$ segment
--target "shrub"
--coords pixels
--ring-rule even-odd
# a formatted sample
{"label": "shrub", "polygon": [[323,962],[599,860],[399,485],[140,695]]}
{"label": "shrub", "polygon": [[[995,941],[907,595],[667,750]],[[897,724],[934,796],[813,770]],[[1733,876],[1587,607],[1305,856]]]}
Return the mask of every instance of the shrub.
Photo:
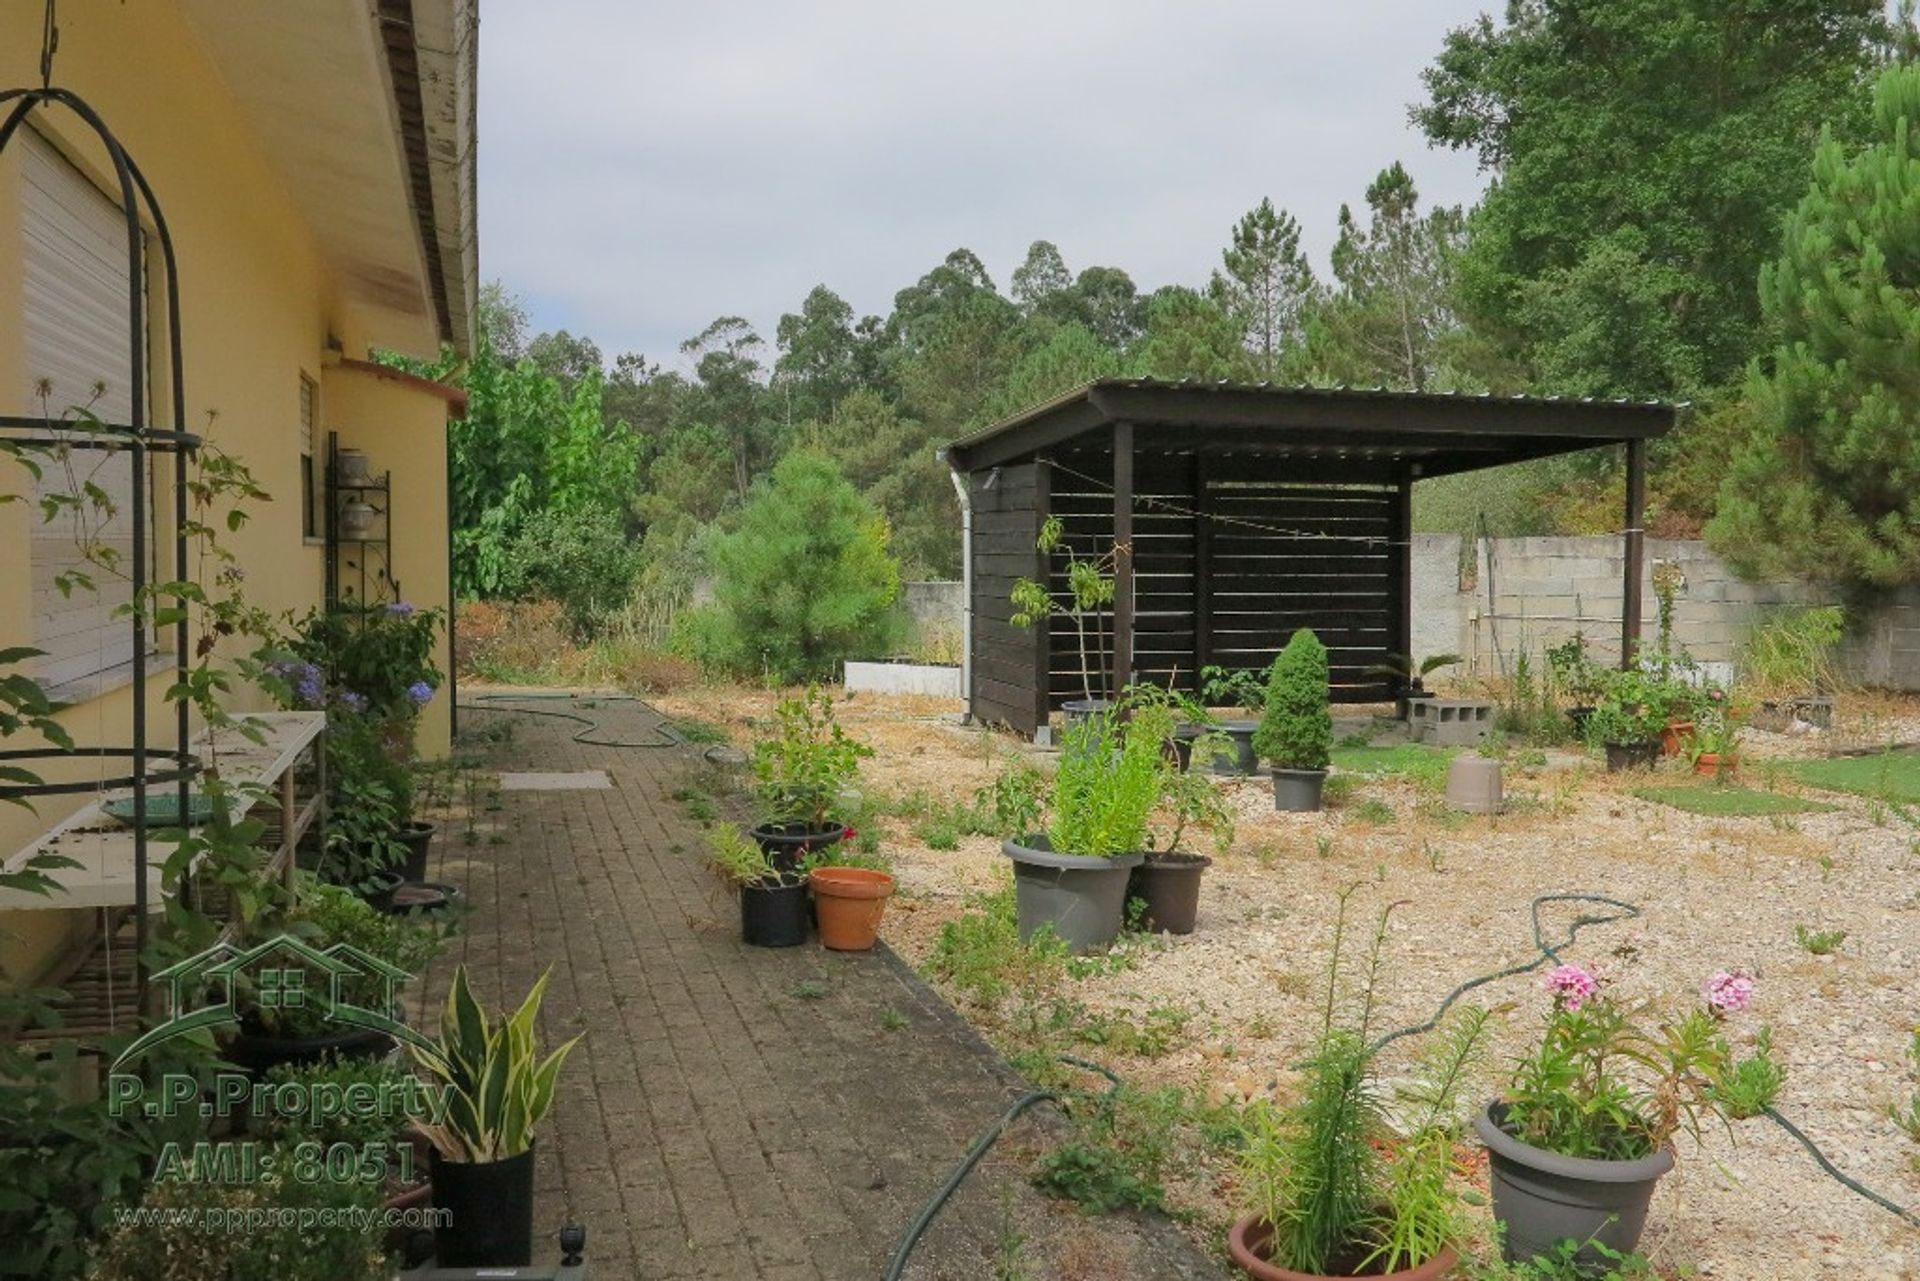
{"label": "shrub", "polygon": [[889,533],[885,520],[823,456],[803,450],[788,454],[755,489],[732,532],[714,540],[715,602],[688,615],[681,639],[704,665],[739,675],[766,675],[785,682],[829,678],[843,659],[888,654],[903,633],[897,607],[901,572],[889,549]]}
{"label": "shrub", "polygon": [[1328,765],[1332,741],[1332,725],[1329,704],[1329,666],[1326,648],[1310,629],[1296,631],[1269,671],[1266,708],[1254,737],[1255,752],[1279,768],[1307,770],[1323,769]]}
{"label": "shrub", "polygon": [[571,638],[563,608],[555,601],[502,602],[498,601],[470,601],[459,604],[455,632],[455,665],[462,676],[509,684],[539,676],[553,658],[567,649]]}
{"label": "shrub", "polygon": [[778,732],[755,743],[752,759],[756,798],[765,822],[771,825],[803,824],[808,832],[817,832],[831,825],[858,774],[860,758],[873,756],[873,749],[848,737],[835,719],[830,695],[811,688],[804,697],[784,699],[776,708]]}
{"label": "shrub", "polygon": [[638,540],[630,537],[620,516],[609,510],[590,508],[566,512],[540,511],[529,515],[504,550],[501,589],[504,594],[519,599],[550,599],[560,603],[574,638],[584,640],[599,632],[608,616],[626,606],[639,570]]}

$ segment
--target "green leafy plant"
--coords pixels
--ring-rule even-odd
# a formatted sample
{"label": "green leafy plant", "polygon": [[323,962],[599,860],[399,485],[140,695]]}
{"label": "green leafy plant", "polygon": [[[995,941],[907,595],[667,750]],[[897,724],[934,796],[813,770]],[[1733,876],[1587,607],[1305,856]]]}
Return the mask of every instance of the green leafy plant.
{"label": "green leafy plant", "polygon": [[434,1047],[411,1046],[416,1063],[432,1081],[447,1090],[447,1113],[442,1123],[421,1128],[440,1155],[455,1162],[486,1163],[513,1157],[530,1150],[537,1128],[552,1106],[557,1075],[580,1036],[568,1041],[542,1059],[534,1026],[550,974],[543,974],[514,1015],[491,1021],[470,990],[464,965],[457,968],[444,1005],[440,1037]]}
{"label": "green leafy plant", "polygon": [[710,866],[723,882],[734,888],[777,880],[780,875],[770,856],[757,841],[731,825],[719,825],[707,829],[704,835],[708,846]]}
{"label": "green leafy plant", "polygon": [[1460,655],[1452,653],[1433,654],[1417,661],[1410,655],[1390,653],[1383,662],[1368,666],[1363,674],[1388,680],[1397,696],[1418,697],[1426,695],[1425,678],[1434,672],[1465,661]]}
{"label": "green leafy plant", "polygon": [[335,708],[409,725],[446,679],[433,660],[433,651],[444,617],[442,610],[420,609],[403,601],[384,604],[344,604],[312,611],[294,622],[294,637],[286,644],[292,658],[275,662],[270,671],[271,685],[287,705],[311,708]]}
{"label": "green leafy plant", "polygon": [[1278,768],[1301,770],[1324,769],[1328,763],[1332,740],[1327,650],[1311,630],[1297,630],[1270,669],[1265,710],[1253,740],[1255,752]]}
{"label": "green leafy plant", "polygon": [[1148,710],[1123,726],[1110,712],[1089,716],[1068,730],[1054,781],[1051,819],[1046,833],[1055,851],[1083,856],[1108,857],[1147,849],[1148,819],[1161,799],[1170,768],[1162,751],[1171,727],[1168,716]]}
{"label": "green leafy plant", "polygon": [[1738,1120],[1752,1118],[1766,1111],[1777,1099],[1785,1079],[1785,1068],[1773,1057],[1770,1027],[1763,1026],[1756,1035],[1754,1052],[1733,1062],[1720,1080],[1711,1087],[1712,1097],[1728,1117]]}
{"label": "green leafy plant", "polygon": [[1200,669],[1201,697],[1206,705],[1236,707],[1247,712],[1258,713],[1265,708],[1267,691],[1265,682],[1260,673],[1245,669],[1230,670],[1218,665],[1209,664]]}
{"label": "green leafy plant", "polygon": [[1052,1196],[1072,1201],[1091,1213],[1103,1214],[1125,1209],[1152,1210],[1164,1207],[1165,1191],[1158,1183],[1142,1177],[1122,1154],[1110,1146],[1070,1140],[1042,1156],[1032,1176],[1034,1184]]}
{"label": "green leafy plant", "polygon": [[1553,1000],[1538,1049],[1520,1061],[1505,1087],[1506,1128],[1522,1141],[1560,1155],[1606,1160],[1637,1160],[1665,1147],[1679,1129],[1698,1135],[1702,1116],[1724,1116],[1719,1090],[1733,1063],[1732,1051],[1721,1028],[1722,1018],[1747,1009],[1752,999],[1752,980],[1737,974],[1717,973],[1707,986],[1707,1000],[1681,1017],[1643,1026],[1646,1007],[1631,1007],[1604,993],[1597,979],[1577,965],[1561,964],[1546,977]]}
{"label": "green leafy plant", "polygon": [[1099,675],[1101,696],[1109,692],[1104,631],[1088,629],[1114,601],[1113,550],[1100,557],[1083,557],[1066,541],[1064,525],[1058,517],[1049,517],[1043,524],[1035,546],[1042,555],[1064,557],[1068,603],[1058,601],[1047,585],[1026,577],[1017,581],[1009,594],[1013,610],[1009,620],[1016,626],[1029,627],[1058,613],[1071,619],[1075,627],[1084,697],[1095,699],[1095,675]]}
{"label": "green leafy plant", "polygon": [[783,699],[776,708],[776,731],[756,741],[752,757],[756,800],[764,821],[771,825],[804,825],[807,831],[818,832],[834,825],[833,813],[858,775],[859,760],[873,755],[873,749],[849,737],[835,719],[833,698],[819,687],[811,687],[804,696]]}
{"label": "green leafy plant", "polygon": [[1545,652],[1549,673],[1556,688],[1570,699],[1577,706],[1593,706],[1605,691],[1606,671],[1590,657],[1585,636],[1576,630],[1574,634]]}
{"label": "green leafy plant", "polygon": [[977,812],[991,815],[994,834],[1008,839],[1030,834],[1039,827],[1050,793],[1049,782],[1045,775],[1025,758],[1015,758],[1007,763],[992,784],[975,793],[974,804]]}
{"label": "green leafy plant", "polygon": [[1782,610],[1753,625],[1739,647],[1735,661],[1741,688],[1759,698],[1781,699],[1828,692],[1840,687],[1840,674],[1833,655],[1844,636],[1846,619],[1843,607],[1837,605]]}
{"label": "green leafy plant", "polygon": [[[1913,1140],[1920,1143],[1920,1092],[1916,1092],[1900,1103],[1889,1105],[1889,1116]],[[1920,1078],[1920,1028],[1916,1028],[1909,1041],[1906,1052],[1911,1074]],[[1916,1158],[1916,1165],[1920,1165],[1920,1158]]]}
{"label": "green leafy plant", "polygon": [[1811,929],[1802,923],[1794,926],[1794,940],[1803,950],[1814,956],[1826,956],[1837,952],[1847,939],[1848,931]]}
{"label": "green leafy plant", "polygon": [[1299,1100],[1283,1108],[1264,1101],[1247,1110],[1246,1143],[1238,1162],[1243,1192],[1255,1217],[1272,1227],[1268,1260],[1292,1271],[1324,1275],[1370,1270],[1387,1273],[1419,1265],[1436,1254],[1462,1230],[1459,1200],[1449,1187],[1460,1090],[1482,1050],[1488,1016],[1481,1010],[1462,1011],[1436,1038],[1407,1096],[1406,1127],[1397,1138],[1388,1126],[1374,1069],[1379,1043],[1369,1038],[1392,906],[1380,912],[1352,997],[1342,998],[1349,889],[1341,894],[1330,947],[1319,1037],[1306,1062]]}

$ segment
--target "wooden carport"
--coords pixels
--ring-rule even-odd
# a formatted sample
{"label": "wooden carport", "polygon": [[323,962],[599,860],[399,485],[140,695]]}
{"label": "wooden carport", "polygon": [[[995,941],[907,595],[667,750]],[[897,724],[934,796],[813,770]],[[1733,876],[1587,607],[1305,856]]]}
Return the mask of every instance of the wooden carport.
{"label": "wooden carport", "polygon": [[1041,556],[1034,543],[1049,516],[1062,519],[1068,542],[1083,556],[1112,555],[1116,602],[1098,629],[1110,690],[1139,678],[1191,688],[1200,667],[1262,671],[1296,628],[1312,627],[1329,646],[1336,701],[1367,702],[1388,697],[1386,685],[1365,668],[1411,648],[1411,489],[1416,480],[1606,446],[1626,450],[1622,639],[1639,636],[1646,444],[1671,430],[1679,410],[1670,404],[1137,380],[1097,381],[954,442],[943,452],[963,498],[967,610],[965,686],[972,717],[1033,733],[1062,702],[1080,695],[1080,657],[1071,627],[1013,626],[1009,593],[1020,578],[1037,579],[1065,600],[1061,558]]}

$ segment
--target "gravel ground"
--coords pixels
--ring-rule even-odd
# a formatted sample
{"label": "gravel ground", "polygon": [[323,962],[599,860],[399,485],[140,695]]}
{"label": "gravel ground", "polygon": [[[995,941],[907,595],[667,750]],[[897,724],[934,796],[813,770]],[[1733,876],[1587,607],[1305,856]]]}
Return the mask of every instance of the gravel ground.
{"label": "gravel ground", "polygon": [[[1610,776],[1567,754],[1553,753],[1544,767],[1508,770],[1509,814],[1452,818],[1406,782],[1368,781],[1357,794],[1389,805],[1392,822],[1357,822],[1352,806],[1308,816],[1274,813],[1266,779],[1220,781],[1241,819],[1235,842],[1206,876],[1196,934],[1146,949],[1132,968],[1080,981],[1074,994],[1095,1010],[1118,1012],[1171,1004],[1192,1011],[1182,1045],[1161,1058],[1114,1063],[1133,1082],[1192,1085],[1217,1099],[1291,1090],[1289,1067],[1310,1039],[1337,890],[1361,882],[1355,901],[1366,916],[1395,901],[1379,1027],[1420,1022],[1458,982],[1533,956],[1528,905],[1537,894],[1589,891],[1640,905],[1639,919],[1590,927],[1564,956],[1598,971],[1621,994],[1683,1007],[1715,969],[1746,969],[1759,983],[1754,1011],[1729,1023],[1742,1044],[1765,1022],[1789,1074],[1779,1105],[1844,1170],[1902,1204],[1920,1205],[1920,1148],[1887,1119],[1886,1109],[1916,1088],[1902,1054],[1920,1016],[1920,832],[1861,799],[1820,792],[1833,812],[1741,819],[1698,817],[1631,796],[1647,779]],[[1666,1270],[1716,1278],[1920,1278],[1920,1233],[1829,1179],[1785,1132],[1761,1118],[1681,1142],[1679,1168],[1661,1183],[1643,1246]],[[864,768],[867,785],[885,794],[960,799],[994,777],[1004,759],[1032,749],[1012,738],[959,728],[950,702],[861,695],[845,706],[843,724],[879,752]],[[902,888],[884,933],[911,962],[924,962],[943,923],[963,912],[966,894],[993,887],[1005,873],[995,840],[973,836],[948,853],[918,844],[908,824],[890,820],[886,836]],[[1748,736],[1745,749],[1755,760],[1920,740],[1920,701],[1878,698],[1845,706],[1833,732]],[[1519,1056],[1535,1038],[1546,1002],[1535,977],[1516,977],[1472,995],[1494,1011],[1496,1066]],[[670,711],[720,722],[741,743],[774,694],[705,690],[656,700]],[[1175,1193],[1211,1218],[1231,1211],[1231,1183],[1225,1176]],[[1814,958],[1795,942],[1795,926],[1847,932],[1838,954]],[[1557,938],[1576,907],[1546,909],[1547,933]],[[1406,1041],[1388,1051],[1387,1072],[1400,1071],[1412,1051]],[[1666,763],[1658,783],[1685,782],[1683,766]]]}

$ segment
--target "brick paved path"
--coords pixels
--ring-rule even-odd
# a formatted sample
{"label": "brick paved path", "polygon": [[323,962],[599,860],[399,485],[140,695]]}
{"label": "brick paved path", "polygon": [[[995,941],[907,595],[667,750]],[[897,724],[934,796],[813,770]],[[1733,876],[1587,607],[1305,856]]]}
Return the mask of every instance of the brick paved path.
{"label": "brick paved path", "polygon": [[[702,766],[696,749],[623,749],[571,743],[579,725],[547,718],[462,709],[466,732],[511,720],[512,738],[480,747],[490,770],[607,770],[611,790],[507,791],[500,798],[503,841],[446,832],[433,845],[433,876],[465,885],[473,911],[424,989],[442,991],[454,961],[464,961],[483,1000],[517,1001],[548,965],[554,970],[542,1024],[548,1043],[584,1030],[538,1147],[536,1230],[549,1234],[569,1217],[587,1225],[593,1277],[878,1281],[899,1235],[977,1135],[1025,1087],[963,1021],[890,953],[831,954],[814,944],[773,952],[739,943],[737,909],[704,871],[701,837],[671,793]],[[1197,1278],[1223,1275],[1162,1219],[1089,1218],[1039,1197],[1023,1174],[1057,1120],[1022,1120],[948,1206],[915,1253],[909,1277],[1002,1281],[1060,1278]],[[638,703],[580,709],[602,723],[592,736],[646,742],[657,719]]]}

